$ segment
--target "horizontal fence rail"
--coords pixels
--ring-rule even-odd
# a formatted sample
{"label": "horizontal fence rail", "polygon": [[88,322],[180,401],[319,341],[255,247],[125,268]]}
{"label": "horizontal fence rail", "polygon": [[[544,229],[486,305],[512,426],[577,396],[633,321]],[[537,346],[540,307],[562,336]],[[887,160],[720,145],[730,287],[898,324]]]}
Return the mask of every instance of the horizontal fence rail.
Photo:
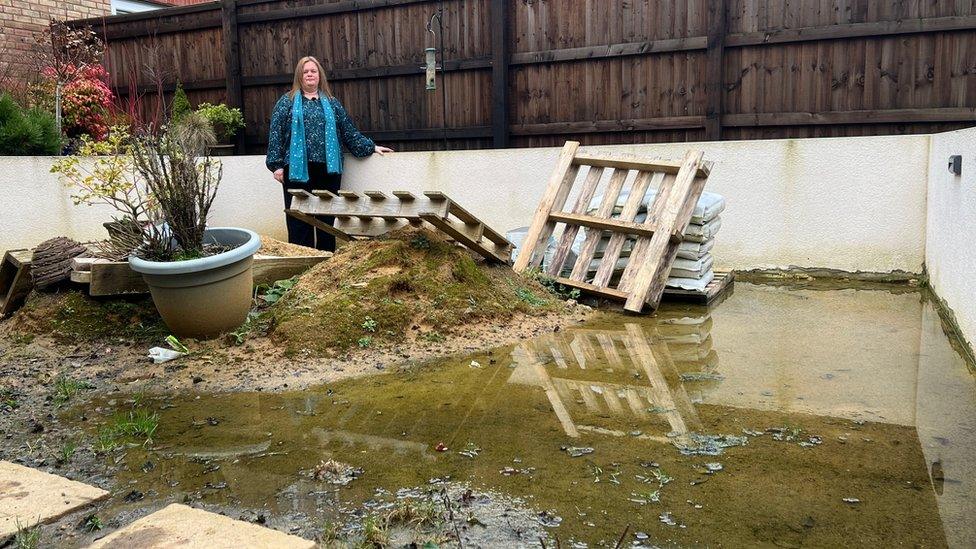
{"label": "horizontal fence rail", "polygon": [[[250,152],[260,152],[266,143],[270,111],[277,98],[290,88],[296,59],[310,53],[324,61],[333,89],[362,131],[377,140],[403,150],[558,145],[569,139],[587,144],[913,133],[958,129],[976,122],[976,1],[872,2],[865,0],[692,0],[666,3],[626,0],[343,0],[324,3],[311,0],[227,0],[221,2],[71,22],[90,25],[107,39],[106,64],[118,95],[147,112],[168,101],[179,79],[193,103],[221,101],[243,108],[247,125],[239,143]],[[437,48],[438,72],[436,91],[425,91],[424,48]]]}

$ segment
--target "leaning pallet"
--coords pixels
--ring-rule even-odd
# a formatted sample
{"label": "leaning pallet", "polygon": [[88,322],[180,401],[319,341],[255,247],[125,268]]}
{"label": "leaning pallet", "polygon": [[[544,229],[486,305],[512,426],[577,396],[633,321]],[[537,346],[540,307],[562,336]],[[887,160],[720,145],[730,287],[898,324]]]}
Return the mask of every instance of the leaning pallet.
{"label": "leaning pallet", "polygon": [[[292,201],[290,208],[285,211],[287,215],[303,221],[344,241],[375,237],[406,226],[420,226],[427,224],[490,261],[507,262],[511,255],[511,245],[505,237],[492,229],[443,193],[436,191],[424,191],[422,198],[405,191],[392,191],[392,197],[378,191],[366,191],[363,195],[350,191],[339,191],[338,195],[325,190],[309,191],[291,188]],[[320,217],[335,217],[334,225],[330,225]]]}
{"label": "leaning pallet", "polygon": [[[514,265],[517,273],[540,266],[546,244],[559,222],[565,226],[546,273],[562,284],[601,296],[625,301],[625,310],[641,312],[646,305],[653,309],[659,304],[685,228],[689,223],[710,171],[711,163],[702,161],[702,151],[689,151],[683,161],[647,160],[638,157],[583,154],[578,151],[580,143],[570,141],[565,144]],[[560,276],[571,246],[581,227],[585,229],[585,239],[568,278]],[[626,239],[635,239],[627,265],[615,288],[609,284]],[[603,233],[612,233],[593,279],[586,280],[589,268]],[[640,223],[633,222],[643,198],[651,186],[659,188],[654,200],[648,208],[646,220]],[[611,172],[602,200],[594,212],[590,213],[590,204],[607,169]],[[578,192],[575,204],[570,211],[563,211],[573,191],[582,165],[588,168]],[[616,204],[625,183],[632,178],[630,193],[618,216],[614,217]]]}

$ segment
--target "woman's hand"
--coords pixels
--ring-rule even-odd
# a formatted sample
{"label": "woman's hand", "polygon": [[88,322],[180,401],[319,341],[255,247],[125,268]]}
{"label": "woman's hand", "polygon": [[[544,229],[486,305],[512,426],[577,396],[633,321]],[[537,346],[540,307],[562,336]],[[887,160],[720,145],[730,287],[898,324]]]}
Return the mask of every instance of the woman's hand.
{"label": "woman's hand", "polygon": [[395,151],[392,149],[387,147],[376,145],[374,148],[374,152],[382,156],[386,153],[392,153]]}
{"label": "woman's hand", "polygon": [[280,183],[283,183],[283,175],[284,171],[283,168],[279,168],[273,172],[273,176],[275,180],[276,180]]}

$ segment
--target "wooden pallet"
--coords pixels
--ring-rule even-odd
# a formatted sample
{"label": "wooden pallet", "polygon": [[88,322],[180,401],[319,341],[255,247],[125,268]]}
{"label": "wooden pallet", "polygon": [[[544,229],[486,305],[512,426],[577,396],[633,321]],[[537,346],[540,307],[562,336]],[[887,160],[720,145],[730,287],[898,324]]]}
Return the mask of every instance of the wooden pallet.
{"label": "wooden pallet", "polygon": [[0,264],[0,318],[4,318],[13,312],[22,304],[32,287],[30,274],[32,250],[12,250],[6,251]]}
{"label": "wooden pallet", "polygon": [[715,303],[719,298],[723,298],[732,292],[734,285],[734,273],[731,271],[715,271],[713,280],[708,284],[704,290],[689,290],[677,288],[666,288],[663,295],[663,300],[687,302],[705,305]]}
{"label": "wooden pallet", "polygon": [[[97,297],[149,293],[148,289],[141,274],[137,273],[131,269],[128,262],[119,262],[90,258],[76,258],[73,263],[73,268],[70,278],[74,282],[88,285],[88,294]],[[304,272],[313,266],[331,257],[332,253],[322,252],[322,255],[297,257],[283,257],[255,255],[252,266],[255,285],[262,284],[271,284],[276,281],[286,279]]]}
{"label": "wooden pallet", "polygon": [[[310,192],[298,189],[291,189],[292,203],[286,214],[333,235],[341,241],[375,237],[406,226],[430,226],[491,261],[508,262],[512,247],[504,236],[492,229],[443,193],[436,191],[424,191],[422,198],[405,191],[393,191],[392,197],[378,191],[366,191],[363,195],[349,191],[339,191],[337,195],[327,191],[316,191]],[[327,223],[319,217],[335,217],[334,226]]]}
{"label": "wooden pallet", "polygon": [[[682,162],[642,159],[637,157],[601,156],[578,153],[579,143],[570,141],[565,144],[514,266],[518,273],[539,266],[547,243],[558,222],[566,225],[546,273],[560,283],[602,296],[625,301],[625,310],[641,312],[646,304],[655,309],[659,303],[684,230],[688,224],[710,172],[711,163],[702,162],[702,151],[689,151]],[[636,239],[627,265],[616,287],[611,287],[610,280],[624,243],[629,238]],[[585,231],[585,239],[569,278],[559,276],[581,226]],[[606,231],[612,233],[595,276],[587,281],[587,271],[602,236]],[[641,223],[634,222],[644,196],[652,184],[659,189],[654,202],[648,206],[646,220]],[[629,196],[618,217],[613,217],[613,210],[631,171],[636,171]],[[590,203],[607,169],[612,170],[601,202],[594,213],[589,212]],[[581,166],[589,167],[571,211],[563,211],[574,188]]]}

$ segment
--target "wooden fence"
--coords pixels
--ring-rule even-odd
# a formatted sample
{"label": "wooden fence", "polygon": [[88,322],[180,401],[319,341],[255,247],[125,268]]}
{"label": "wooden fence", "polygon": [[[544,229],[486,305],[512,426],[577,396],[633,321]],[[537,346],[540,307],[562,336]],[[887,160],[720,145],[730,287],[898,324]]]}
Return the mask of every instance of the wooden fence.
{"label": "wooden fence", "polygon": [[[108,39],[106,64],[121,95],[171,93],[178,76],[193,103],[222,100],[245,109],[247,151],[262,152],[272,105],[289,88],[296,59],[311,53],[325,62],[334,90],[365,134],[401,150],[559,145],[570,138],[587,144],[915,133],[951,130],[976,123],[976,0],[690,0],[686,1],[626,0],[228,0],[206,4],[87,21]],[[438,47],[443,46],[437,91],[425,91],[423,49]],[[425,27],[441,9],[442,39],[435,19],[432,34]]]}

